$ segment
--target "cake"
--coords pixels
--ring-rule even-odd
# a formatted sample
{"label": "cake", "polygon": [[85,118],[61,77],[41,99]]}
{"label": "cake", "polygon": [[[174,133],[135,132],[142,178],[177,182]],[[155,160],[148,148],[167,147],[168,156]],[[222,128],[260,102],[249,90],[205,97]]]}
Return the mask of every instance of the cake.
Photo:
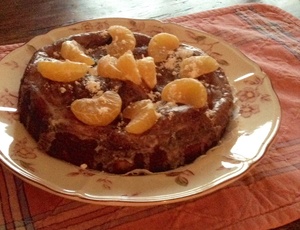
{"label": "cake", "polygon": [[161,172],[174,169],[192,162],[206,151],[219,143],[231,118],[233,103],[233,96],[226,75],[215,59],[207,55],[200,49],[180,42],[176,36],[166,33],[161,33],[151,36],[131,31],[125,27],[116,25],[100,31],[78,34],[61,39],[36,51],[27,66],[20,83],[18,106],[20,121],[35,140],[40,149],[51,156],[78,166],[84,165],[91,169],[117,174],[127,173],[136,169],[147,170],[151,172]]}

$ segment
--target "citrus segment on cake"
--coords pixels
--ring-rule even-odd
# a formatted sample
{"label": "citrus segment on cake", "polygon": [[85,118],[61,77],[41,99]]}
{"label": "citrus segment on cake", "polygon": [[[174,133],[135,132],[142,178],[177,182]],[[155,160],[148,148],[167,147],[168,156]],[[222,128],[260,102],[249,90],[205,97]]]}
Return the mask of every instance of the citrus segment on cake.
{"label": "citrus segment on cake", "polygon": [[89,69],[88,65],[84,63],[70,61],[68,60],[64,61],[56,60],[53,60],[49,61],[39,61],[37,64],[37,69],[41,74],[44,77],[51,80],[59,82],[69,82],[77,80],[85,76]]}
{"label": "citrus segment on cake", "polygon": [[180,77],[185,77],[196,78],[204,74],[206,74],[215,71],[219,68],[219,65],[215,59],[207,55],[203,55],[205,56],[193,56],[183,59],[181,63],[180,64]]}
{"label": "citrus segment on cake", "polygon": [[146,58],[139,59],[135,62],[137,63],[137,67],[141,77],[149,88],[152,89],[156,86],[157,82],[157,77],[156,66],[153,58],[151,57],[144,57]]}
{"label": "citrus segment on cake", "polygon": [[80,62],[84,63],[88,65],[93,65],[95,62],[92,57],[89,56],[85,54],[84,49],[79,43],[74,40],[69,40],[71,41],[66,41],[62,43],[61,52],[62,57],[71,61]]}
{"label": "citrus segment on cake", "polygon": [[133,50],[134,49],[136,44],[136,40],[132,31],[127,28],[123,26],[116,25],[108,28],[107,32],[111,35],[112,39],[112,43],[107,46],[107,50],[108,54],[113,55],[111,56],[119,57],[129,50]]}
{"label": "citrus segment on cake", "polygon": [[105,126],[111,123],[119,114],[121,110],[122,102],[121,98],[116,92],[112,91],[106,91],[100,97],[92,98],[87,98],[77,99],[71,103],[71,110],[78,119],[84,123],[88,125],[92,125]]}
{"label": "citrus segment on cake", "polygon": [[207,93],[205,88],[201,82],[197,80],[190,78],[181,78],[183,79],[178,79],[173,81],[169,83],[163,88],[161,96],[164,101],[179,103],[190,105],[194,107],[195,108],[200,108],[204,107],[207,103]]}
{"label": "citrus segment on cake", "polygon": [[179,40],[175,35],[167,33],[161,33],[154,35],[151,39],[148,46],[148,51],[149,55],[153,57],[155,62],[161,62],[166,60],[171,51],[172,51],[176,50],[179,46],[180,44]]}
{"label": "citrus segment on cake", "polygon": [[141,76],[138,69],[137,64],[132,52],[130,51],[128,51],[118,58],[116,66],[121,72],[124,79],[131,81],[136,84],[138,85],[141,84],[142,81]]}
{"label": "citrus segment on cake", "polygon": [[126,107],[122,113],[124,118],[127,118],[131,120],[126,126],[125,129],[127,132],[135,134],[139,134],[143,133],[152,127],[157,121],[159,116],[152,101],[148,99],[144,100],[143,100],[135,102]]}
{"label": "citrus segment on cake", "polygon": [[103,77],[115,79],[125,79],[122,73],[117,67],[118,58],[108,55],[105,56],[99,59],[97,66],[97,71],[98,75]]}
{"label": "citrus segment on cake", "polygon": [[149,99],[143,99],[145,100],[136,101],[130,104],[122,111],[122,115],[123,117],[128,119],[132,119],[137,116],[140,111],[144,110],[148,107],[154,107],[152,101]]}

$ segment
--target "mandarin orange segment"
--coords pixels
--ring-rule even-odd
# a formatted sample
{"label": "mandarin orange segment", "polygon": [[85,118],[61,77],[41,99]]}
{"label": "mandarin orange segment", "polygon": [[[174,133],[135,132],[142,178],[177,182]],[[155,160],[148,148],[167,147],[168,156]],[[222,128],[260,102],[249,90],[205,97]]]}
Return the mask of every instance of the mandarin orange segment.
{"label": "mandarin orange segment", "polygon": [[115,57],[108,55],[105,56],[99,59],[97,67],[97,71],[98,75],[103,77],[117,79],[123,79],[121,71],[116,67],[118,59]]}
{"label": "mandarin orange segment", "polygon": [[161,33],[154,35],[151,39],[148,46],[148,54],[153,57],[155,62],[161,62],[167,59],[168,55],[169,55],[170,51],[173,51],[179,47],[180,43],[179,39],[174,35],[167,33]]}
{"label": "mandarin orange segment", "polygon": [[122,103],[121,99],[117,92],[111,91],[105,91],[100,97],[94,98],[84,98],[75,100],[71,105],[71,110],[77,119],[88,125],[105,126],[111,123],[119,114],[121,110]]}
{"label": "mandarin orange segment", "polygon": [[136,61],[137,63],[137,67],[141,76],[141,77],[150,89],[153,89],[157,83],[156,72],[156,66],[153,58],[151,57],[146,57]]}
{"label": "mandarin orange segment", "polygon": [[78,62],[73,62],[68,60],[64,61],[52,60],[54,61],[39,61],[37,64],[37,68],[38,72],[40,72],[42,76],[48,79],[59,82],[69,82],[77,80],[85,76],[89,69],[89,67],[87,64]]}
{"label": "mandarin orange segment", "polygon": [[147,108],[147,106],[153,106],[153,104],[151,100],[149,99],[145,99],[143,100],[137,101],[128,105],[122,112],[124,118],[131,119],[133,119],[138,113]]}
{"label": "mandarin orange segment", "polygon": [[196,78],[204,74],[206,74],[214,71],[218,69],[219,65],[215,59],[209,56],[192,56],[182,60],[180,64],[180,74],[179,72],[180,77],[185,77]]}
{"label": "mandarin orange segment", "polygon": [[137,134],[141,134],[150,129],[157,122],[158,118],[159,117],[154,105],[151,100],[141,100],[143,101],[138,101],[132,104],[125,108],[123,112],[123,116],[131,119],[131,121],[126,125],[125,129],[128,133]]}
{"label": "mandarin orange segment", "polygon": [[158,116],[155,110],[155,109],[151,108],[153,109],[149,109],[142,113],[139,113],[135,118],[131,120],[127,126],[126,125],[125,129],[128,133],[137,134],[141,134],[148,130],[157,122]]}
{"label": "mandarin orange segment", "polygon": [[128,51],[118,58],[118,59],[116,67],[122,72],[122,77],[127,80],[131,81],[134,83],[138,85],[141,84],[142,80],[138,69],[136,61],[133,55],[132,51]]}
{"label": "mandarin orange segment", "polygon": [[195,79],[191,78],[181,78],[183,79],[178,79],[171,82],[166,85],[163,89],[161,94],[162,100],[170,102],[180,103],[190,105],[196,108],[200,108],[206,105],[207,103],[207,93],[206,89],[203,84],[199,81]]}
{"label": "mandarin orange segment", "polygon": [[107,31],[111,35],[112,39],[112,43],[107,46],[107,50],[108,54],[113,55],[111,56],[119,57],[129,50],[133,51],[133,48],[134,50],[136,44],[136,40],[132,31],[127,28],[123,26],[117,25],[113,25],[115,26],[110,26]]}
{"label": "mandarin orange segment", "polygon": [[84,49],[79,43],[74,40],[70,40],[72,41],[66,41],[62,43],[61,50],[61,54],[64,59],[67,59],[71,61],[80,62],[84,63],[88,65],[92,65],[96,62],[91,57],[85,54]]}

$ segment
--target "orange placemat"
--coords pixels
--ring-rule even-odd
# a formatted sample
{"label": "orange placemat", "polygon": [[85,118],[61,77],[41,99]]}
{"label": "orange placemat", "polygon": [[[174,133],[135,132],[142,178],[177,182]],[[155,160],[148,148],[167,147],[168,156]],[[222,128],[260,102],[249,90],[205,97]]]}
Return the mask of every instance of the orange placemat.
{"label": "orange placemat", "polygon": [[[247,174],[241,179],[220,190],[201,198],[178,203],[145,207],[117,207],[92,205],[66,199],[50,194],[21,181],[1,166],[0,171],[0,229],[135,229],[268,229],[282,226],[300,218],[300,89],[300,20],[275,7],[259,4],[248,4],[199,13],[165,20],[201,30],[219,36],[235,46],[251,59],[260,65],[270,78],[281,103],[282,111],[282,120],[278,133],[263,159]],[[0,46],[0,59],[6,54],[21,44],[15,44],[7,46]]]}

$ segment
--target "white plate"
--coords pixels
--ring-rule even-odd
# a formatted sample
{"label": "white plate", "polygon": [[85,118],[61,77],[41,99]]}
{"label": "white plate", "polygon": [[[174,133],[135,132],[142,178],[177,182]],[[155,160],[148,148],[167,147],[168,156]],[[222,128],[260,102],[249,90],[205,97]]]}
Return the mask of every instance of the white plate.
{"label": "white plate", "polygon": [[[15,174],[24,180],[40,188],[64,197],[82,201],[100,204],[119,205],[138,205],[161,204],[180,201],[201,196],[221,188],[239,178],[244,174],[261,159],[277,130],[280,122],[280,106],[269,79],[256,64],[247,58],[240,52],[220,39],[208,34],[174,24],[164,23],[154,20],[140,20],[115,18],[87,21],[73,25],[56,29],[44,35],[36,37],[25,45],[17,49],[4,58],[0,63],[1,80],[0,85],[0,135],[1,139],[0,156],[1,162]],[[113,175],[101,172],[86,170],[50,157],[37,149],[36,144],[19,122],[16,109],[19,85],[24,70],[35,49],[51,43],[59,38],[78,33],[103,29],[116,24],[126,26],[132,30],[142,32],[151,35],[164,31],[177,35],[182,42],[201,48],[217,59],[224,69],[235,92],[236,100],[235,114],[220,145],[208,151],[206,155],[199,158],[192,164],[179,168],[173,171],[142,176],[135,176]]]}

